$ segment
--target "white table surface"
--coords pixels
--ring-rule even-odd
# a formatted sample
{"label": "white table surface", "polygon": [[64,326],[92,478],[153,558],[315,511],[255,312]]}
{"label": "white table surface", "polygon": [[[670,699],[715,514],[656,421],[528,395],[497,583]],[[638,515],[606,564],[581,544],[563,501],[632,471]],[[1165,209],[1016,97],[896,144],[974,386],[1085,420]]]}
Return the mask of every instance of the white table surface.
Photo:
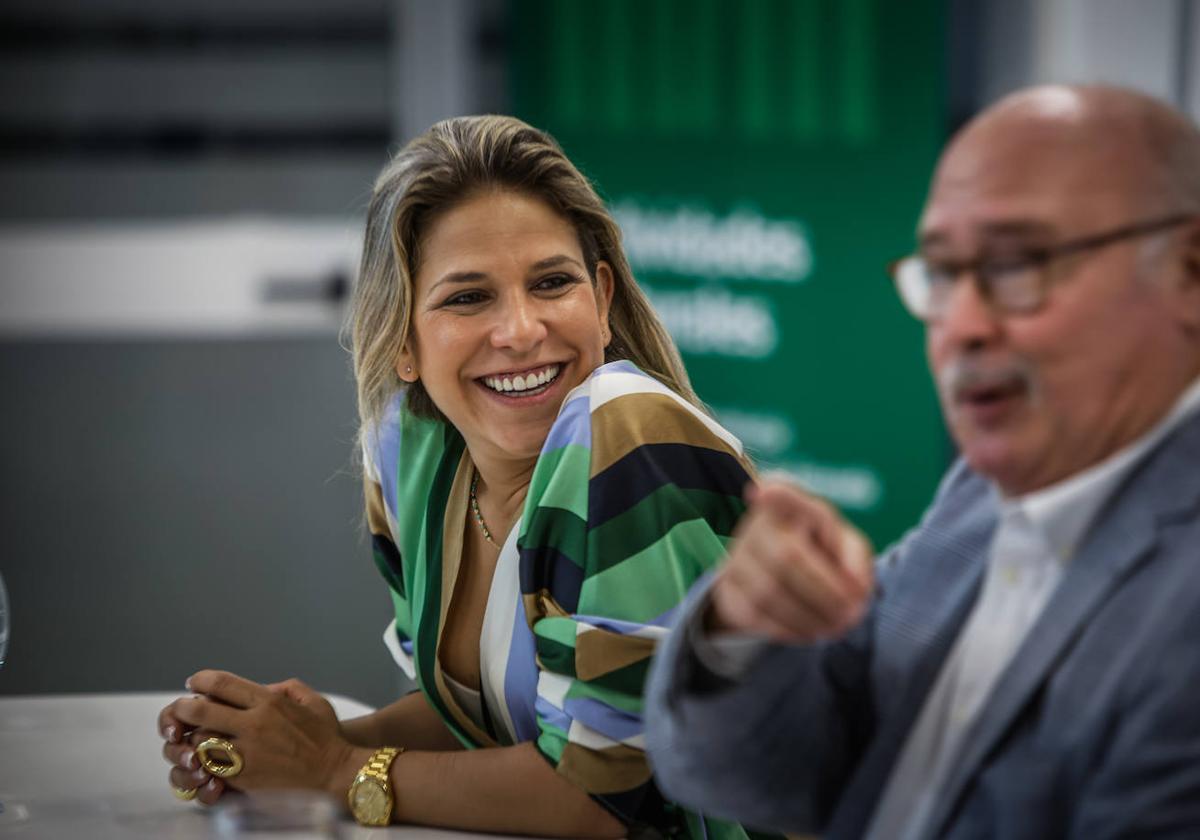
{"label": "white table surface", "polygon": [[[0,830],[0,837],[47,840],[123,840],[127,838],[161,838],[165,840],[190,840],[211,837],[211,810],[175,799],[167,786],[167,765],[161,754],[162,740],[156,730],[157,715],[163,706],[182,695],[175,693],[46,695],[0,698]],[[341,827],[344,840],[479,840],[487,835],[405,826],[383,829],[359,827],[348,816]],[[342,719],[370,712],[370,708],[349,699],[330,695],[329,699]]]}

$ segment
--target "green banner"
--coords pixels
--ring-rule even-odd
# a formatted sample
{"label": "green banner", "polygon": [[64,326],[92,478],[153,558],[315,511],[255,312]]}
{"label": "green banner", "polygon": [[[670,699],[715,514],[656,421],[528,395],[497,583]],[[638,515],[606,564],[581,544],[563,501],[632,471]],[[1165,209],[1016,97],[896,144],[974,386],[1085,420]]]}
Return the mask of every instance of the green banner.
{"label": "green banner", "polygon": [[596,182],[621,224],[635,273],[679,344],[699,393],[765,469],[786,470],[838,505],[881,546],[916,522],[947,462],[946,440],[923,359],[921,327],[903,312],[884,270],[888,260],[912,249],[913,231],[943,132],[944,9],[941,0],[730,0],[514,0],[512,86],[516,114],[556,135],[572,159]]}

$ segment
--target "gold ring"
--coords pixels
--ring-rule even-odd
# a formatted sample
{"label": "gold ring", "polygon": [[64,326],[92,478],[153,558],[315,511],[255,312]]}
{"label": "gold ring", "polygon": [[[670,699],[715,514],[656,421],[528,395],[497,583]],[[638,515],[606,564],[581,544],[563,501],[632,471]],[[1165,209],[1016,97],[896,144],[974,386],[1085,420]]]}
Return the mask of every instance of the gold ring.
{"label": "gold ring", "polygon": [[170,785],[171,790],[174,796],[179,799],[185,801],[190,801],[196,798],[198,792],[198,788],[182,788]]}
{"label": "gold ring", "polygon": [[[213,737],[205,740],[195,748],[195,753],[205,769],[214,776],[225,779],[231,778],[239,774],[244,766],[244,762],[240,753],[230,741]],[[223,760],[214,758],[208,753],[215,750],[226,754]]]}

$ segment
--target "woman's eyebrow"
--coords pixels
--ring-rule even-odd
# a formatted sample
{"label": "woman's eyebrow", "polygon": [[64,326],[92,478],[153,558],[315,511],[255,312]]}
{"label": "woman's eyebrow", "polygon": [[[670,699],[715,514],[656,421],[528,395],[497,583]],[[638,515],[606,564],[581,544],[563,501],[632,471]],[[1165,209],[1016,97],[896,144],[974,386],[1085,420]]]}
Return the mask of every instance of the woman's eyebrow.
{"label": "woman's eyebrow", "polygon": [[430,287],[429,294],[431,294],[438,288],[444,284],[451,283],[458,284],[465,283],[478,282],[485,279],[488,275],[486,273],[477,271],[463,271],[459,272],[451,272],[443,276]]}
{"label": "woman's eyebrow", "polygon": [[564,264],[571,264],[581,268],[583,267],[578,260],[564,254],[560,254],[545,258],[534,263],[530,267],[530,272],[535,272],[558,266]]}

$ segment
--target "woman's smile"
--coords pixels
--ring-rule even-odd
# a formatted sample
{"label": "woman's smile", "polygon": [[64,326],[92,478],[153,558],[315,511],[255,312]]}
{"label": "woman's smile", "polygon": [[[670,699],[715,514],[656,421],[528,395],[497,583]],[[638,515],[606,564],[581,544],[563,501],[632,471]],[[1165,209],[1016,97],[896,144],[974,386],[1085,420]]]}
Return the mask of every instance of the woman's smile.
{"label": "woman's smile", "polygon": [[562,363],[552,363],[532,367],[519,371],[511,371],[487,375],[476,380],[496,396],[506,397],[506,401],[522,402],[545,394],[553,389],[563,368]]}

